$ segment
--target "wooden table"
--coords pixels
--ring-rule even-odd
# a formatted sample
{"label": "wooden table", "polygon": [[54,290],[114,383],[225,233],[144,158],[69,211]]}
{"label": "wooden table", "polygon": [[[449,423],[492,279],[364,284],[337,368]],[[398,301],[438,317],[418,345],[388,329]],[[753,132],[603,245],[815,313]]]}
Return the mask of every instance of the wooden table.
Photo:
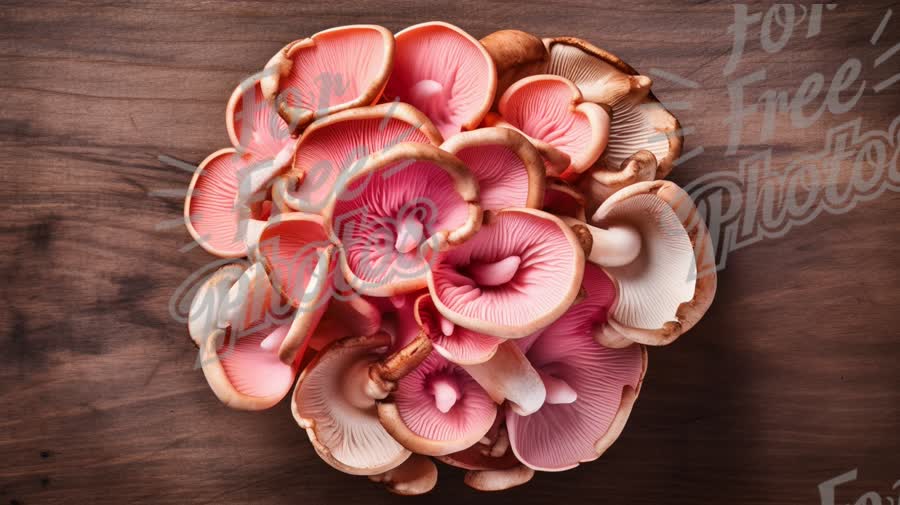
{"label": "wooden table", "polygon": [[[703,152],[677,167],[671,178],[684,185],[711,171],[737,171],[741,158],[772,145],[774,169],[822,148],[828,128],[859,117],[864,129],[885,129],[900,111],[897,83],[876,93],[871,87],[896,73],[900,55],[873,68],[874,59],[900,40],[898,5],[876,45],[869,43],[890,2],[843,3],[823,13],[821,34],[808,39],[802,22],[782,51],[769,55],[759,44],[759,22],[752,26],[743,60],[731,76],[722,73],[731,52],[734,9],[728,4],[637,1],[601,4],[521,1],[423,4],[413,1],[329,2],[74,2],[2,2],[0,139],[3,297],[0,307],[0,504],[392,503],[401,501],[365,479],[337,473],[318,459],[284,403],[256,415],[227,410],[215,399],[194,363],[195,354],[184,325],[169,314],[168,304],[179,283],[214,259],[196,247],[180,251],[191,239],[178,221],[190,173],[158,161],[160,154],[195,163],[228,143],[223,120],[224,104],[234,86],[288,41],[331,26],[363,22],[381,24],[393,30],[427,19],[450,20],[479,37],[499,28],[515,27],[543,35],[574,35],[594,41],[655,78],[654,91],[674,108],[686,130],[686,152],[703,145]],[[899,194],[889,191],[842,214],[823,213],[809,223],[729,254],[716,301],[701,324],[669,348],[651,349],[649,374],[624,436],[598,461],[560,475],[540,474],[528,485],[500,496],[477,493],[461,485],[462,472],[443,467],[437,491],[409,503],[627,503],[632,504],[819,503],[819,483],[857,468],[857,480],[837,487],[837,503],[852,503],[867,490],[897,498],[891,487],[900,476],[900,272]],[[739,152],[728,156],[729,82],[765,67],[766,80],[746,87],[748,103],[770,88],[794,92],[812,72],[823,72],[826,84],[847,57],[860,58],[868,85],[856,107],[841,116],[826,112],[807,129],[792,128],[785,112],[778,114],[772,141],[758,141],[762,115],[749,115]],[[749,13],[765,12],[766,6],[749,5]]]}

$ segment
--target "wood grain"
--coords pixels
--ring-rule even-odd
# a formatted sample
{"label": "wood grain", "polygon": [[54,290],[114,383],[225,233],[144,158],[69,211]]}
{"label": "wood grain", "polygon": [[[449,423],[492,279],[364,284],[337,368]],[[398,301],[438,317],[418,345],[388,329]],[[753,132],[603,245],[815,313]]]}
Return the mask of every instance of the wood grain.
{"label": "wood grain", "polygon": [[[214,259],[197,248],[180,251],[191,239],[177,224],[190,173],[159,162],[160,154],[196,163],[228,142],[223,121],[224,103],[234,86],[289,40],[332,26],[368,21],[395,30],[430,18],[452,21],[479,37],[499,28],[519,28],[543,35],[575,35],[609,49],[644,72],[657,68],[700,82],[699,90],[658,79],[653,89],[663,101],[690,104],[676,114],[687,127],[686,151],[702,144],[704,153],[676,169],[672,178],[683,185],[710,171],[734,169],[741,154],[758,148],[759,117],[748,119],[744,150],[726,157],[728,94],[722,68],[731,50],[732,6],[711,2],[444,2],[431,5],[405,0],[302,2],[149,2],[4,2],[0,14],[0,168],[2,306],[0,310],[0,504],[64,503],[131,504],[393,503],[399,500],[364,479],[340,474],[319,461],[284,403],[257,415],[231,411],[219,404],[196,369],[185,325],[169,315],[169,301],[181,281]],[[890,486],[900,477],[900,342],[899,195],[888,192],[841,215],[825,214],[780,238],[767,240],[733,253],[720,277],[717,300],[701,324],[671,347],[651,350],[648,377],[624,436],[598,461],[561,475],[543,474],[500,499],[518,504],[547,503],[819,503],[818,483],[858,467],[859,480],[839,487],[837,503],[854,502],[865,490],[896,497]],[[822,37],[796,36],[781,53],[768,54],[751,41],[737,76],[764,67],[768,78],[749,90],[794,89],[813,71],[829,76],[852,53],[866,62],[866,78],[877,82],[897,72],[897,59],[872,69],[871,61],[900,40],[898,9],[877,47],[868,42],[890,2],[855,2],[825,13]],[[780,118],[772,145],[778,167],[802,153],[819,151],[827,128],[859,116],[865,128],[885,128],[900,111],[897,85],[877,94],[868,89],[855,109],[839,118],[827,113],[812,127],[796,131]],[[499,498],[463,487],[461,472],[443,466],[437,491],[409,503],[492,503]]]}

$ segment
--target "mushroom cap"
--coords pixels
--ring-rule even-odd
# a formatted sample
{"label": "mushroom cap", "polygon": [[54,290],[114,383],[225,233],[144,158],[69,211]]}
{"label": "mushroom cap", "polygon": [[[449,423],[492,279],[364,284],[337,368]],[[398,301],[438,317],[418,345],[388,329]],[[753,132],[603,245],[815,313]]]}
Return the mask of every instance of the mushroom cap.
{"label": "mushroom cap", "polygon": [[522,78],[532,75],[545,74],[549,60],[549,54],[541,39],[524,31],[506,29],[494,32],[481,39],[481,42],[494,62],[497,71],[498,79],[496,94],[498,100],[509,86]]}
{"label": "mushroom cap", "polygon": [[428,276],[428,286],[437,308],[444,317],[455,324],[477,332],[504,338],[522,338],[546,326],[565,312],[578,293],[584,265],[584,254],[576,236],[558,217],[535,209],[506,209],[492,215],[492,219],[470,240],[441,254]]}
{"label": "mushroom cap", "polygon": [[433,352],[418,366],[397,382],[396,390],[385,399],[378,402],[378,414],[382,424],[389,433],[404,446],[416,453],[434,456],[445,455],[460,451],[477,443],[491,429],[497,415],[497,407],[490,397],[464,370]]}
{"label": "mushroom cap", "polygon": [[[575,178],[594,164],[606,148],[610,125],[610,115],[602,106],[589,102],[585,102],[579,89],[569,80],[555,75],[536,75],[519,80],[509,87],[499,100],[498,109],[503,120],[516,129],[523,132],[538,145],[538,150],[544,144],[559,150],[570,158],[569,166],[560,174],[566,181]],[[546,148],[541,152],[546,155]]]}
{"label": "mushroom cap", "polygon": [[206,338],[218,328],[219,314],[223,302],[226,298],[230,289],[243,274],[246,269],[243,264],[227,264],[213,272],[200,286],[193,297],[189,311],[188,322],[188,331],[193,342],[199,347]]}
{"label": "mushroom cap", "polygon": [[[278,295],[269,282],[263,269],[254,266],[244,272],[243,276],[235,282],[234,286],[241,285],[242,289],[233,291],[241,294],[241,299],[229,301],[237,305],[230,307],[220,306],[220,313],[227,309],[228,315],[227,322],[209,333],[200,343],[200,364],[211,389],[222,402],[232,408],[244,410],[259,410],[268,408],[279,402],[291,388],[300,363],[299,358],[287,364],[280,360],[276,350],[279,343],[288,333],[289,325],[272,319],[268,310],[271,298]],[[272,346],[263,345],[264,341],[273,342]]]}
{"label": "mushroom cap", "polygon": [[471,471],[467,472],[464,478],[465,484],[479,491],[501,491],[522,485],[526,483],[532,479],[534,475],[534,470],[523,465],[518,465],[508,469]]}
{"label": "mushroom cap", "polygon": [[289,127],[281,118],[273,102],[265,98],[259,81],[260,75],[249,78],[236,87],[229,99],[226,108],[226,129],[233,146],[241,152],[246,152],[260,159],[276,160],[287,145],[293,147],[295,140],[291,138]]}
{"label": "mushroom cap", "polygon": [[542,209],[547,212],[559,216],[571,217],[580,221],[586,221],[586,201],[585,197],[582,193],[565,182],[557,179],[551,179],[547,182]]}
{"label": "mushroom cap", "polygon": [[351,25],[328,29],[317,33],[309,38],[292,42],[277,53],[266,66],[266,73],[261,82],[264,95],[274,101],[280,115],[294,132],[299,132],[314,119],[346,109],[373,104],[377,101],[391,72],[394,55],[394,38],[390,31],[380,26],[372,25]]}
{"label": "mushroom cap", "polygon": [[308,344],[314,330],[325,310],[332,291],[331,273],[333,269],[333,259],[334,247],[329,243],[321,216],[301,213],[288,213],[273,217],[262,231],[258,247],[262,262],[276,289],[297,309],[288,335],[282,342],[279,353],[284,362],[293,362],[297,354],[302,352]]}
{"label": "mushroom cap", "polygon": [[369,477],[373,482],[383,483],[390,492],[404,496],[420,495],[430,492],[437,483],[438,473],[435,465],[431,458],[417,454],[413,454],[401,465],[387,472]]}
{"label": "mushroom cap", "polygon": [[654,180],[657,168],[657,159],[650,151],[640,150],[624,160],[618,170],[614,170],[600,163],[596,164],[589,172],[589,176],[582,179],[580,186],[590,200],[590,213],[594,212],[604,200],[620,189],[635,183]]}
{"label": "mushroom cap", "polygon": [[410,142],[441,145],[442,136],[426,116],[410,105],[403,103],[387,103],[378,105],[351,109],[336,113],[312,123],[298,141],[291,172],[284,177],[289,180],[277,186],[279,195],[290,209],[321,213],[330,197],[361,169],[373,154],[403,142]]}
{"label": "mushroom cap", "polygon": [[478,230],[481,222],[481,210],[478,204],[478,187],[475,178],[455,156],[427,144],[402,143],[372,157],[333,199],[324,212],[325,224],[332,241],[341,247],[340,266],[346,280],[355,291],[370,296],[391,296],[423,289],[434,251],[466,240]]}
{"label": "mushroom cap", "polygon": [[660,180],[633,184],[615,193],[604,202],[593,216],[593,222],[604,228],[624,225],[637,229],[641,236],[641,252],[636,260],[626,266],[605,268],[617,285],[618,297],[609,314],[609,320],[600,338],[600,342],[610,345],[622,345],[622,338],[649,345],[664,345],[670,343],[697,323],[712,303],[716,287],[716,271],[713,247],[708,231],[690,196],[674,183]]}
{"label": "mushroom cap", "polygon": [[587,267],[583,289],[587,292],[582,300],[574,304],[568,312],[542,332],[527,351],[527,358],[539,372],[548,390],[546,402],[538,411],[528,416],[522,416],[510,410],[506,417],[511,446],[518,459],[531,468],[543,471],[562,471],[599,457],[621,432],[637,396],[646,368],[646,351],[643,346],[635,345],[619,349],[607,348],[597,343],[593,337],[594,328],[603,323],[614,296],[614,285],[599,267]]}
{"label": "mushroom cap", "polygon": [[184,215],[187,231],[202,248],[211,254],[225,258],[236,258],[248,255],[248,243],[252,244],[255,239],[250,221],[264,221],[269,217],[266,211],[262,216],[249,204],[259,195],[250,195],[246,177],[257,169],[257,160],[250,154],[240,154],[233,148],[225,148],[213,153],[200,163],[190,183],[185,200]]}
{"label": "mushroom cap", "polygon": [[357,379],[362,375],[368,376],[369,367],[379,361],[390,344],[390,336],[382,332],[372,336],[343,339],[333,343],[320,352],[302,373],[292,396],[292,411],[298,424],[305,429],[316,451],[325,462],[337,469],[353,475],[374,475],[383,473],[397,467],[412,454],[389,435],[379,421],[374,400],[367,399],[364,383]]}
{"label": "mushroom cap", "polygon": [[542,202],[545,183],[545,168],[539,152],[535,149],[525,136],[511,129],[495,127],[485,127],[473,131],[456,134],[441,145],[440,148],[457,156],[477,178],[480,192],[480,202],[483,210],[499,210],[510,207],[531,208],[538,208]]}
{"label": "mushroom cap", "polygon": [[614,171],[629,157],[639,150],[646,149],[653,153],[658,161],[656,179],[664,178],[671,170],[674,162],[682,153],[683,141],[680,125],[675,117],[659,103],[650,91],[652,81],[614,55],[583,40],[571,36],[543,39],[550,54],[549,73],[566,77],[574,82],[588,101],[609,105],[612,110],[612,121],[610,126],[608,146],[602,160],[603,165]]}
{"label": "mushroom cap", "polygon": [[412,309],[417,326],[428,335],[432,342],[436,351],[446,359],[454,363],[463,365],[483,363],[491,358],[496,352],[499,345],[504,342],[504,339],[470,330],[460,326],[455,325],[444,318],[436,308],[430,294],[426,293],[419,296],[415,301]]}
{"label": "mushroom cap", "polygon": [[478,40],[456,26],[442,22],[428,22],[408,27],[396,34],[396,55],[393,71],[384,91],[385,99],[409,103],[425,113],[446,138],[461,131],[475,129],[490,108],[493,101],[497,84],[496,70],[490,56]]}

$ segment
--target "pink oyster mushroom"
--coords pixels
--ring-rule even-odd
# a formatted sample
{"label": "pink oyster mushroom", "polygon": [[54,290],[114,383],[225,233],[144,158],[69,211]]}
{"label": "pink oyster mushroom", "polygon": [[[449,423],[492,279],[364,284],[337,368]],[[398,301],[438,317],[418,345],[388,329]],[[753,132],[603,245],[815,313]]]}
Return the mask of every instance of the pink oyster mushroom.
{"label": "pink oyster mushroom", "polygon": [[634,345],[618,349],[603,347],[594,340],[594,333],[606,322],[606,315],[615,298],[615,286],[600,268],[588,264],[585,270],[583,285],[584,298],[575,304],[561,317],[538,335],[521,341],[531,364],[538,370],[546,389],[546,401],[540,409],[526,417],[508,409],[506,419],[511,446],[518,459],[531,468],[543,471],[561,471],[598,458],[621,433],[637,397],[646,368],[646,352],[642,345]]}
{"label": "pink oyster mushroom", "polygon": [[217,256],[228,258],[246,256],[258,239],[259,232],[272,212],[271,203],[266,199],[265,185],[271,177],[288,166],[293,150],[293,142],[285,125],[276,114],[271,104],[263,99],[258,81],[251,79],[236,88],[228,103],[226,114],[227,131],[234,147],[217,151],[201,162],[193,177],[185,200],[184,217],[189,234],[206,250]]}
{"label": "pink oyster mushroom", "polygon": [[450,322],[478,332],[505,338],[520,338],[531,334],[548,325],[565,312],[578,293],[584,266],[584,254],[575,233],[557,217],[534,209],[506,209],[498,212],[468,241],[443,253],[428,275],[428,287],[438,311]]}
{"label": "pink oyster mushroom", "polygon": [[277,180],[273,188],[273,198],[287,211],[299,211],[321,213],[335,192],[339,191],[365,164],[372,155],[400,143],[407,142],[441,145],[442,136],[424,114],[406,103],[392,103],[366,107],[360,107],[333,114],[310,125],[299,139],[290,171]]}
{"label": "pink oyster mushroom", "polygon": [[486,434],[493,424],[498,412],[497,405],[475,380],[460,367],[448,361],[436,353],[432,353],[421,364],[397,382],[395,392],[378,403],[378,416],[385,429],[400,443],[416,453],[435,456],[450,454],[472,446]]}
{"label": "pink oyster mushroom", "polygon": [[347,109],[374,104],[381,94],[392,68],[394,53],[394,37],[387,29],[374,25],[351,25],[325,30],[307,38],[291,42],[269,60],[261,82],[264,96],[275,104],[276,109],[293,132],[300,132],[315,119]]}
{"label": "pink oyster mushroom", "polygon": [[[557,217],[534,209],[506,209],[493,214],[478,233],[467,242],[442,254],[428,275],[428,285],[433,303],[440,315],[439,324],[442,334],[454,334],[454,326],[459,326],[469,332],[508,339],[526,337],[549,325],[566,311],[578,295],[584,267],[584,253],[573,231]],[[489,351],[493,353],[486,362],[464,365],[465,369],[497,402],[508,401],[516,411],[524,415],[536,411],[545,401],[545,390],[540,378],[514,342],[506,342]],[[470,336],[464,348],[478,342]]]}
{"label": "pink oyster mushroom", "polygon": [[277,404],[296,383],[290,402],[294,416],[325,463],[347,473],[366,476],[400,495],[430,492],[438,479],[434,458],[465,470],[465,484],[482,491],[502,490],[528,482],[536,471],[561,471],[598,458],[621,433],[640,389],[647,364],[645,345],[667,345],[699,320],[712,300],[716,283],[710,238],[690,198],[673,183],[651,180],[665,175],[681,148],[675,119],[655,109],[648,81],[615,57],[576,38],[542,39],[507,29],[478,41],[454,25],[431,21],[395,34],[375,25],[340,26],[288,44],[230,96],[225,125],[233,147],[213,153],[197,170],[184,203],[188,231],[208,251],[221,257],[250,259],[221,267],[199,287],[190,309],[189,334],[200,349],[199,364],[215,396],[230,407],[257,411]]}
{"label": "pink oyster mushroom", "polygon": [[[245,270],[242,265],[232,264],[223,267],[210,276],[197,292],[191,307],[189,331],[200,349],[199,363],[210,386],[218,398],[229,407],[245,410],[257,410],[269,408],[282,399],[291,388],[300,364],[299,358],[285,364],[271,349],[288,334],[290,319],[279,313],[280,295],[271,284],[264,270],[257,264]],[[270,347],[264,342],[274,342]]]}
{"label": "pink oyster mushroom", "polygon": [[344,277],[352,288],[362,294],[374,296],[389,296],[412,292],[425,287],[429,267],[436,252],[465,241],[477,231],[481,223],[482,213],[478,202],[478,185],[472,175],[456,157],[428,144],[403,143],[390,148],[370,158],[354,177],[332,199],[324,214],[330,238],[340,249],[338,261]]}
{"label": "pink oyster mushroom", "polygon": [[572,82],[562,77],[550,75],[536,75],[519,80],[505,91],[498,103],[499,117],[491,117],[489,123],[516,129],[526,134],[545,159],[548,173],[557,175],[567,180],[573,180],[593,165],[605,149],[609,135],[610,115],[602,106],[584,101],[580,91]]}
{"label": "pink oyster mushroom", "polygon": [[[326,342],[349,335],[370,335],[379,328],[381,313],[363,299],[356,296],[342,300],[335,296],[335,289],[341,285],[335,283],[335,246],[329,242],[322,218],[318,215],[299,213],[286,213],[271,219],[261,234],[259,248],[262,263],[271,276],[273,284],[296,310],[293,320],[286,335],[277,347],[280,358],[285,362],[292,362],[298,355],[302,355],[317,333],[319,342]],[[320,321],[330,308],[331,316],[340,318],[340,325],[325,325],[319,330]]]}
{"label": "pink oyster mushroom", "polygon": [[477,128],[482,119],[488,111],[494,98],[497,82],[496,70],[490,56],[480,42],[456,26],[441,22],[428,22],[409,27],[396,34],[396,55],[392,72],[384,91],[384,100],[406,102],[425,113],[438,128],[443,136],[448,138],[456,133]]}

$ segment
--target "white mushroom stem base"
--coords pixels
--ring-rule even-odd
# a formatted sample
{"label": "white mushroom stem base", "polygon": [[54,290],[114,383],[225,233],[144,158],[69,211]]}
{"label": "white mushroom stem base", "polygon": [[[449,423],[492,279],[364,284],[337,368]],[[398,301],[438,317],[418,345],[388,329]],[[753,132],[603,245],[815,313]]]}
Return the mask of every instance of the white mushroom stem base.
{"label": "white mushroom stem base", "polygon": [[367,410],[375,407],[375,397],[380,395],[370,378],[370,370],[372,363],[368,361],[362,360],[354,363],[344,374],[342,385],[344,396],[351,405],[360,410]]}
{"label": "white mushroom stem base", "polygon": [[456,380],[452,377],[440,375],[433,378],[428,385],[428,392],[433,396],[435,404],[438,410],[443,413],[449,412],[461,397],[461,390]]}
{"label": "white mushroom stem base", "polygon": [[423,240],[425,228],[422,222],[414,215],[410,214],[401,221],[398,227],[396,234],[395,249],[399,252],[405,254],[415,250]]}
{"label": "white mushroom stem base", "polygon": [[467,268],[471,277],[478,285],[485,286],[499,286],[510,282],[515,276],[521,263],[521,257],[514,255],[497,261],[488,263],[473,263]]}
{"label": "white mushroom stem base", "polygon": [[440,122],[440,119],[447,119],[448,95],[448,91],[442,83],[432,80],[427,79],[417,82],[410,90],[410,101],[425,114],[434,121]]}
{"label": "white mushroom stem base", "polygon": [[604,229],[580,222],[577,224],[584,227],[589,231],[592,241],[592,245],[588,255],[588,261],[603,267],[618,267],[630,264],[640,256],[642,245],[642,238],[640,233],[636,228],[626,225],[617,225]]}
{"label": "white mushroom stem base", "polygon": [[551,404],[571,404],[577,400],[577,392],[564,380],[541,371],[538,371],[546,390],[546,403]]}

